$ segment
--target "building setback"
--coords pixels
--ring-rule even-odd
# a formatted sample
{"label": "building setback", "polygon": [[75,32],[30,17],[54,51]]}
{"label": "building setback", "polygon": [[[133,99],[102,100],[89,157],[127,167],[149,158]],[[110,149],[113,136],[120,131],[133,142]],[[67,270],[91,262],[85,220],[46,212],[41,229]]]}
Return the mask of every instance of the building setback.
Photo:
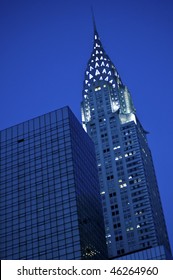
{"label": "building setback", "polygon": [[0,235],[0,259],[7,259],[106,259],[106,249],[104,228],[99,190],[99,186],[95,156],[94,145],[76,118],[68,107],[63,108],[46,114],[6,129],[0,132],[1,161],[0,180],[1,184],[0,191],[0,214],[1,218]]}
{"label": "building setback", "polygon": [[136,113],[129,90],[123,83],[118,72],[103,47],[94,22],[94,43],[93,50],[86,69],[83,90],[83,99],[81,105],[83,127],[91,137],[95,145],[100,184],[100,192],[102,199],[106,237],[109,258],[136,259],[163,259],[171,257],[171,252],[157,183],[151,153],[147,141],[146,132],[137,117]]}

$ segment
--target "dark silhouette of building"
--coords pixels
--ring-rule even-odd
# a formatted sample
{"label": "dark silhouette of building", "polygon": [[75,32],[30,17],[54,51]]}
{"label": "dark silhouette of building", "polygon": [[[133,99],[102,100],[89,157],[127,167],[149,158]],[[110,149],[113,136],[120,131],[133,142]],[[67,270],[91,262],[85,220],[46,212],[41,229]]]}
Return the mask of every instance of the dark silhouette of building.
{"label": "dark silhouette of building", "polygon": [[46,114],[22,123],[1,131],[0,136],[1,167],[0,172],[0,215],[1,219],[0,234],[0,259],[7,259],[105,259],[107,255],[106,250],[105,237],[101,203],[100,199],[98,178],[94,147],[93,143],[69,108],[66,107]]}
{"label": "dark silhouette of building", "polygon": [[82,118],[82,123],[84,128],[93,140],[95,147],[100,184],[100,192],[102,199],[106,237],[109,258],[130,259],[161,259],[170,258],[171,252],[157,183],[151,153],[147,141],[147,133],[140,123],[135,110],[129,90],[123,83],[118,72],[103,47],[94,22],[94,43],[93,50],[86,69],[83,90],[83,100],[81,104]]}

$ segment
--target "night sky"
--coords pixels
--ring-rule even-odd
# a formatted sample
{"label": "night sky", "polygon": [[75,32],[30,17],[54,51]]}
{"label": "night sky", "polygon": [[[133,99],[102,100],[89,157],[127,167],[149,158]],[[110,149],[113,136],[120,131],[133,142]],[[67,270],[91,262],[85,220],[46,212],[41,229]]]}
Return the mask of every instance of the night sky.
{"label": "night sky", "polygon": [[80,103],[82,99],[82,93],[84,74],[93,46],[93,29],[91,11],[91,4],[93,7],[98,31],[104,48],[116,67],[124,84],[128,86],[139,118],[145,129],[150,132],[148,139],[154,161],[169,237],[173,252],[173,172],[172,168],[173,150],[173,53],[173,0],[167,0],[88,0],[84,1],[80,0],[20,0],[0,0],[0,7],[0,130],[64,106],[68,104],[80,121]]}

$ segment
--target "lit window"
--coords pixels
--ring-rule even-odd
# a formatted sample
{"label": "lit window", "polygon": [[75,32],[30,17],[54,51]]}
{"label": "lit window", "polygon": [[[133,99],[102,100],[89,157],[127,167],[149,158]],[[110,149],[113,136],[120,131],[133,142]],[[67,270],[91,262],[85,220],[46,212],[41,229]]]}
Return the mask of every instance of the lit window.
{"label": "lit window", "polygon": [[93,75],[89,74],[89,79],[93,78]]}
{"label": "lit window", "polygon": [[101,89],[100,85],[99,87],[96,87],[95,90],[96,91],[102,90]]}
{"label": "lit window", "polygon": [[97,69],[95,73],[96,76],[100,74],[100,73]]}
{"label": "lit window", "polygon": [[101,195],[105,194],[105,191],[104,191],[100,193]]}

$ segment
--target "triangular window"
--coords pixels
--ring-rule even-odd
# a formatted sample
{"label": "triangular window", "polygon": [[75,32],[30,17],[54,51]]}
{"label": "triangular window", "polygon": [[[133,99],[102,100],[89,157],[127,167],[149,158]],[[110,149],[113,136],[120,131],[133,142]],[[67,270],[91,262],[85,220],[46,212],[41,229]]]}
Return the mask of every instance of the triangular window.
{"label": "triangular window", "polygon": [[105,81],[108,81],[108,75],[105,79]]}
{"label": "triangular window", "polygon": [[96,50],[96,54],[99,54],[99,52],[100,51]]}
{"label": "triangular window", "polygon": [[96,47],[100,47],[101,46],[96,43]]}
{"label": "triangular window", "polygon": [[90,67],[90,71],[92,71],[94,69],[91,65]]}
{"label": "triangular window", "polygon": [[103,56],[102,57],[101,55],[100,60],[103,60]]}
{"label": "triangular window", "polygon": [[103,62],[102,61],[101,66],[105,66],[105,63]]}
{"label": "triangular window", "polygon": [[111,71],[110,72],[109,70],[108,75],[111,75]]}
{"label": "triangular window", "polygon": [[99,59],[100,58],[96,57],[95,61],[98,61]]}
{"label": "triangular window", "polygon": [[106,73],[106,69],[104,68],[102,72],[102,73]]}
{"label": "triangular window", "polygon": [[103,80],[103,79],[102,75],[99,80]]}
{"label": "triangular window", "polygon": [[95,63],[95,68],[99,67],[99,64],[97,63]]}
{"label": "triangular window", "polygon": [[89,79],[93,78],[93,75],[89,74]]}
{"label": "triangular window", "polygon": [[109,67],[109,64],[107,62],[106,67]]}
{"label": "triangular window", "polygon": [[96,76],[100,74],[100,73],[97,69],[95,73]]}
{"label": "triangular window", "polygon": [[113,83],[113,80],[111,80],[110,83]]}

